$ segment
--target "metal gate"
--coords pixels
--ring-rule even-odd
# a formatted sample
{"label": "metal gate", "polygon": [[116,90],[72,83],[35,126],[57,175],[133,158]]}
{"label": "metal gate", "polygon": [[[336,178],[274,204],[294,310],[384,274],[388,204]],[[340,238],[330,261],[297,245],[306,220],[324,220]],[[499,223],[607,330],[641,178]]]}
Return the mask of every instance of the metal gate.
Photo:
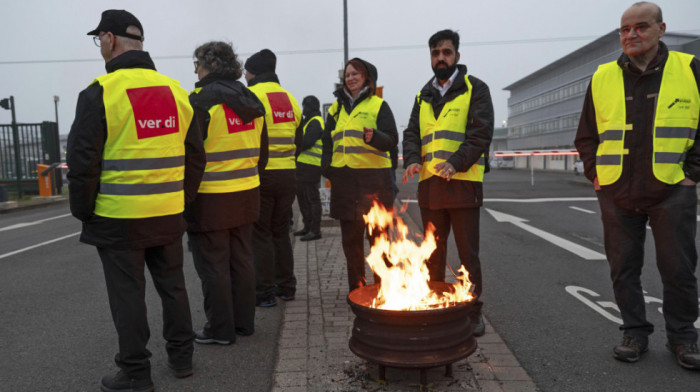
{"label": "metal gate", "polygon": [[[57,123],[48,121],[37,124],[16,124],[17,132],[15,133],[11,124],[0,124],[0,184],[9,192],[19,192],[23,194],[38,194],[38,179],[37,164],[43,164],[50,165],[61,162],[61,154]],[[62,188],[62,178],[59,171],[55,178],[58,191]]]}

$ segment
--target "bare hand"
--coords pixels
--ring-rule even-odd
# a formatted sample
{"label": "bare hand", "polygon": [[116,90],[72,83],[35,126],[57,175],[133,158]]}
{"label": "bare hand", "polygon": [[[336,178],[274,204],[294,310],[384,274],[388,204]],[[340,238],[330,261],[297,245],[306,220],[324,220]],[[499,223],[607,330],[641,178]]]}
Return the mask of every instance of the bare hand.
{"label": "bare hand", "polygon": [[599,184],[597,176],[596,176],[593,181],[594,188],[597,192],[597,190],[601,190],[601,188]]}
{"label": "bare hand", "polygon": [[370,128],[364,127],[364,139],[366,143],[368,143],[372,140],[374,129]]}
{"label": "bare hand", "polygon": [[402,177],[402,181],[404,184],[408,182],[410,176],[411,180],[412,179],[415,173],[419,173],[422,167],[422,165],[417,163],[413,163],[408,166],[404,172]]}
{"label": "bare hand", "polygon": [[456,172],[455,168],[448,162],[443,162],[441,163],[436,165],[434,168],[438,175],[444,178],[448,181],[449,181]]}
{"label": "bare hand", "polygon": [[696,184],[697,183],[693,181],[687,177],[685,177],[680,183],[680,185],[689,186],[695,186]]}

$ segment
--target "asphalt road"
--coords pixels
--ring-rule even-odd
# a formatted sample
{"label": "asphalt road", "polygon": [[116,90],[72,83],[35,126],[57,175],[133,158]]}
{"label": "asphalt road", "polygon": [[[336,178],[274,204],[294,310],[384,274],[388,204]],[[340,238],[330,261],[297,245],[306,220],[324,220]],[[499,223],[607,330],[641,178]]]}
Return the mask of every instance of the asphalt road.
{"label": "asphalt road", "polygon": [[[582,178],[569,173],[553,173],[535,172],[533,186],[530,172],[518,170],[495,170],[486,175],[484,187],[485,201],[481,216],[480,254],[483,268],[485,315],[542,391],[700,391],[700,373],[681,369],[664,346],[666,341],[663,317],[659,310],[662,289],[654,257],[653,237],[648,229],[643,285],[648,295],[647,315],[656,328],[650,339],[650,350],[637,365],[624,363],[612,359],[612,348],[622,340],[618,327],[619,312],[615,308],[607,261],[603,259],[604,251],[599,208],[592,187]],[[399,199],[415,199],[416,179],[400,187]],[[448,261],[454,268],[460,265],[452,237],[449,242]],[[416,223],[421,223],[417,204],[409,202],[407,212]],[[494,211],[500,222],[488,210]]]}
{"label": "asphalt road", "polygon": [[[0,215],[0,391],[98,391],[101,376],[117,371],[112,359],[117,350],[117,337],[110,314],[101,263],[94,247],[79,243],[80,223],[70,216],[67,203],[61,203],[43,208]],[[231,346],[195,346],[195,376],[178,381],[168,372],[163,338],[160,300],[149,277],[146,294],[151,335],[149,348],[152,353],[152,376],[159,391],[266,391],[271,389],[282,308],[278,307],[257,310],[255,335],[240,338]],[[191,253],[185,253],[185,272],[195,330],[201,328],[205,322],[200,282],[193,267]]]}

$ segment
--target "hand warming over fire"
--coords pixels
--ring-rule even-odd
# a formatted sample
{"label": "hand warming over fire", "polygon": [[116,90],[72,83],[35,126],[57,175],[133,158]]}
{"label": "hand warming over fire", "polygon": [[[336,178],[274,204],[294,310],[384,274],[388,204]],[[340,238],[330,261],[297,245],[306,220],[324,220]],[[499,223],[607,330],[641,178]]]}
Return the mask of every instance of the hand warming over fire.
{"label": "hand warming over fire", "polygon": [[402,181],[404,184],[408,182],[409,177],[412,179],[415,173],[419,173],[422,167],[422,165],[417,163],[413,163],[408,166],[404,172],[402,176]]}
{"label": "hand warming over fire", "polygon": [[444,162],[437,164],[434,168],[437,173],[439,176],[444,178],[448,181],[451,181],[450,180],[455,173],[456,175],[456,171],[452,164],[448,162]]}

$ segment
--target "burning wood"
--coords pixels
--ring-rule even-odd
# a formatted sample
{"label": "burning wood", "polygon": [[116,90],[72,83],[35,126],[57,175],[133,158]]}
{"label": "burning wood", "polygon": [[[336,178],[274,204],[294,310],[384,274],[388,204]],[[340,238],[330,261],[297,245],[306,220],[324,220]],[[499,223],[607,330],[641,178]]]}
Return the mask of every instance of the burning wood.
{"label": "burning wood", "polygon": [[407,238],[408,228],[400,218],[392,211],[388,211],[381,205],[375,202],[368,214],[363,216],[370,232],[378,231],[379,235],[374,243],[366,260],[372,269],[381,279],[379,292],[370,307],[389,310],[421,310],[450,307],[457,303],[473,300],[471,281],[466,270],[462,265],[455,276],[458,282],[449,286],[448,291],[435,291],[429,287],[429,274],[426,262],[436,247],[434,227],[430,224],[420,245]]}

